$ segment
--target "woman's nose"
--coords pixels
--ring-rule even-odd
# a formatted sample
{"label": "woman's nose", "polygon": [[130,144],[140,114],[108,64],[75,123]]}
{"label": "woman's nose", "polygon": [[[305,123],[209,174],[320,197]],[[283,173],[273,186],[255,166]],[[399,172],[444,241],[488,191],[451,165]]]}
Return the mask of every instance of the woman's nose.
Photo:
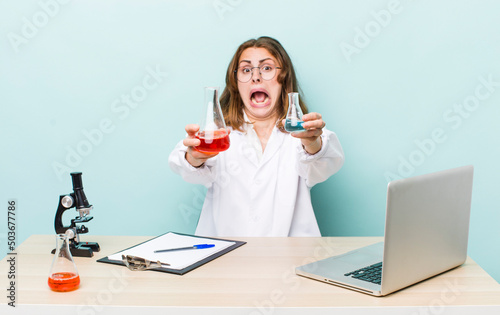
{"label": "woman's nose", "polygon": [[261,77],[260,70],[259,68],[255,68],[253,69],[252,70],[252,82],[256,82],[257,83],[261,82]]}

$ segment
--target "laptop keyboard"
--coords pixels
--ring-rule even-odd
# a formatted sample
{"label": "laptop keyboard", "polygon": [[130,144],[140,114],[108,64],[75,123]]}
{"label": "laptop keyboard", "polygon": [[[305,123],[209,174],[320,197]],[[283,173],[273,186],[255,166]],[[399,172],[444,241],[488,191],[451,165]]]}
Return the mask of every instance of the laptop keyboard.
{"label": "laptop keyboard", "polygon": [[380,262],[375,264],[344,274],[344,276],[350,276],[353,278],[369,282],[380,285],[381,284],[382,270],[382,262]]}

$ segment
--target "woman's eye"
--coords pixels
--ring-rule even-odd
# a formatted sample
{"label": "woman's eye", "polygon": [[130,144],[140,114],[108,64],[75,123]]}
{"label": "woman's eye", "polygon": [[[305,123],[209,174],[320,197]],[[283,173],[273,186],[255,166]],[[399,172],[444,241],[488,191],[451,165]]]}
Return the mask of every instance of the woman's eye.
{"label": "woman's eye", "polygon": [[273,69],[272,66],[266,65],[268,66],[263,66],[262,69],[262,71],[271,71]]}
{"label": "woman's eye", "polygon": [[244,73],[248,73],[251,72],[250,68],[243,68],[240,70]]}

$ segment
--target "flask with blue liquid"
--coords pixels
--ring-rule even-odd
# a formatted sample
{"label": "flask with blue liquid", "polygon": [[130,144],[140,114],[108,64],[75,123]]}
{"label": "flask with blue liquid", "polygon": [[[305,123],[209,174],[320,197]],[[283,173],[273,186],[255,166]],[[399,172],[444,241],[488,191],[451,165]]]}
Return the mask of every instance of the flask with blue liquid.
{"label": "flask with blue liquid", "polygon": [[299,93],[295,92],[290,92],[292,93],[288,93],[288,98],[289,104],[285,122],[285,130],[289,132],[296,132],[305,131],[302,125],[304,123],[302,119],[303,114],[300,106],[299,99]]}

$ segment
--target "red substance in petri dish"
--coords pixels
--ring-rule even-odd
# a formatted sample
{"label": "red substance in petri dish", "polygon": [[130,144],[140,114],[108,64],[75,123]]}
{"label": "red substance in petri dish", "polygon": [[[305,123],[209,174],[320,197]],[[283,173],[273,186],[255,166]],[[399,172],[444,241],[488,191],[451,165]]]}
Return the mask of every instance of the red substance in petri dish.
{"label": "red substance in petri dish", "polygon": [[200,140],[201,144],[198,146],[194,147],[196,150],[205,153],[215,153],[227,150],[229,148],[230,144],[229,136],[227,132],[223,130],[217,130],[213,132],[213,136],[206,140],[205,132],[201,132],[196,135],[196,138]]}
{"label": "red substance in petri dish", "polygon": [[78,274],[67,272],[62,272],[58,273],[53,273],[48,279],[48,284],[51,289],[55,291],[65,292],[73,290],[78,287],[80,283],[80,279]]}

